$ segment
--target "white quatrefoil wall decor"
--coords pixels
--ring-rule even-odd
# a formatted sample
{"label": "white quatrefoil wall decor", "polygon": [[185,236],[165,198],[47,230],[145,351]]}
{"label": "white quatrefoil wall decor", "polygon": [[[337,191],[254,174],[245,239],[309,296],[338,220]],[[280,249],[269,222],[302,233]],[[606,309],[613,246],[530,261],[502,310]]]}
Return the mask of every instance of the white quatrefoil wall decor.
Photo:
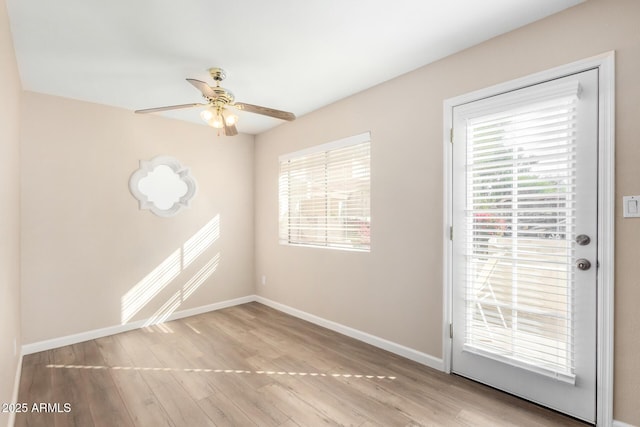
{"label": "white quatrefoil wall decor", "polygon": [[188,207],[192,198],[195,196],[197,185],[188,168],[182,166],[178,160],[169,156],[158,156],[148,160],[141,160],[139,169],[132,174],[129,181],[129,187],[132,194],[139,202],[139,209],[147,209],[159,216],[164,217],[174,216],[184,207]]}

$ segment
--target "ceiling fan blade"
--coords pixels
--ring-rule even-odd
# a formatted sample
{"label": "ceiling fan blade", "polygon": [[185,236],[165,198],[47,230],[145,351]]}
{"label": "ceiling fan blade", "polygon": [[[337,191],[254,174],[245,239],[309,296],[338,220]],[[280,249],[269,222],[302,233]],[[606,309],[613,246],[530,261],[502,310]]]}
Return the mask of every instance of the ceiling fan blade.
{"label": "ceiling fan blade", "polygon": [[237,128],[236,128],[235,124],[229,125],[225,124],[227,123],[223,121],[224,123],[224,132],[226,136],[234,136],[238,134]]}
{"label": "ceiling fan blade", "polygon": [[186,80],[199,90],[204,96],[210,99],[213,99],[217,97],[217,95],[210,86],[206,83],[200,80],[187,78]]}
{"label": "ceiling fan blade", "polygon": [[240,102],[232,105],[239,110],[268,116],[284,120],[291,121],[295,120],[296,117],[294,113],[274,109],[245,103],[241,103]]}
{"label": "ceiling fan blade", "polygon": [[209,104],[194,103],[189,104],[185,104],[169,106],[152,108],[139,110],[135,110],[135,113],[142,114],[157,112],[177,109],[192,108],[194,107],[205,106]]}

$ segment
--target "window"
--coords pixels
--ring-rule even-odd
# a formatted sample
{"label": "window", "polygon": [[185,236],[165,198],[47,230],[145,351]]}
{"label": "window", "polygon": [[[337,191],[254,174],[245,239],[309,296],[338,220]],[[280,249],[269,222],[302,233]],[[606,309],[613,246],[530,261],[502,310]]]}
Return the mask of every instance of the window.
{"label": "window", "polygon": [[279,175],[279,239],[281,244],[286,244],[361,250],[369,251],[370,247],[370,132],[362,134],[281,156]]}

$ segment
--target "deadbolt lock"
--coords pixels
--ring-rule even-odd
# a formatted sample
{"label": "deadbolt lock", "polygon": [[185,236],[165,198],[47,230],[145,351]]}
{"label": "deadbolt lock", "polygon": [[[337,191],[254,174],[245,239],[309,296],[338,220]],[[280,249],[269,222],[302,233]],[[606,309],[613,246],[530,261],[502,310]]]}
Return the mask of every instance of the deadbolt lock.
{"label": "deadbolt lock", "polygon": [[590,238],[589,236],[584,234],[581,234],[576,237],[576,241],[578,245],[584,246],[589,244],[590,242]]}
{"label": "deadbolt lock", "polygon": [[581,258],[576,261],[576,265],[579,270],[581,270],[585,271],[590,269],[591,267],[591,263],[587,259]]}

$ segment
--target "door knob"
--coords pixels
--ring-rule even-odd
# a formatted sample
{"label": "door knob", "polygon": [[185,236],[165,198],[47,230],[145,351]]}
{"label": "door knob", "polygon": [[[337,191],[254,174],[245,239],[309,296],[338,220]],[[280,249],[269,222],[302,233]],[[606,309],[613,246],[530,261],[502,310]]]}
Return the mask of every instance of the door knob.
{"label": "door knob", "polygon": [[576,261],[576,265],[578,269],[585,271],[590,269],[591,267],[591,263],[587,259],[581,258]]}

